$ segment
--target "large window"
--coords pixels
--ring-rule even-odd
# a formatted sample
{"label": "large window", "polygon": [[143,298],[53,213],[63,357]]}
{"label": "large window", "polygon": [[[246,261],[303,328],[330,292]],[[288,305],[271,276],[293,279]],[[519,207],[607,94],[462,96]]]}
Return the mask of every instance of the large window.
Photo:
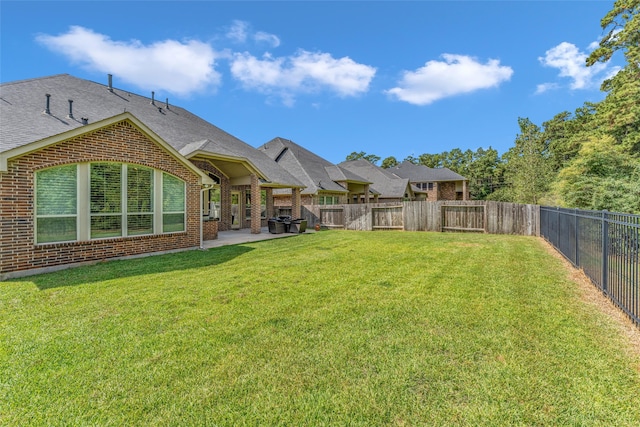
{"label": "large window", "polygon": [[138,165],[101,162],[62,166],[36,172],[36,243],[43,243],[84,240],[184,231],[186,214],[186,186],[182,180],[160,171]]}
{"label": "large window", "polygon": [[184,182],[177,178],[163,172],[163,203],[163,232],[176,232],[185,230],[185,187]]}
{"label": "large window", "polygon": [[37,173],[36,178],[36,238],[39,243],[66,241],[72,241],[77,239],[77,165],[70,165],[43,170]]}
{"label": "large window", "polygon": [[122,205],[123,190],[122,185],[122,164],[110,163],[98,163],[90,165],[90,238],[102,238],[123,236],[122,218],[123,212]]}
{"label": "large window", "polygon": [[149,168],[129,165],[127,169],[127,235],[141,235],[153,233],[154,207],[154,201],[153,170]]}
{"label": "large window", "polygon": [[203,192],[203,214],[211,219],[220,220],[221,198],[221,190],[219,186],[216,186],[212,188]]}

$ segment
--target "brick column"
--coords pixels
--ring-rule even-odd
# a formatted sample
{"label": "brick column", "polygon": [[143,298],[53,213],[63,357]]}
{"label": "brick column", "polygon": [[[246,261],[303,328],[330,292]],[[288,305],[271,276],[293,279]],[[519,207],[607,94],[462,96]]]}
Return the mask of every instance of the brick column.
{"label": "brick column", "polygon": [[261,211],[261,194],[259,182],[258,178],[256,174],[251,174],[251,187],[250,191],[251,201],[251,234],[261,234],[261,221],[260,217]]}
{"label": "brick column", "polygon": [[220,193],[221,191],[221,197],[220,206],[221,204],[220,218],[219,231],[225,231],[231,229],[231,187],[228,178],[224,177],[221,180]]}
{"label": "brick column", "polygon": [[275,215],[274,206],[273,193],[273,189],[271,188],[267,188],[265,189],[266,193],[266,206],[267,218],[273,218]]}
{"label": "brick column", "polygon": [[291,215],[293,219],[295,219],[300,218],[301,212],[301,200],[300,189],[298,188],[292,188],[292,207],[291,205],[292,210]]}
{"label": "brick column", "polygon": [[468,200],[468,193],[467,184],[467,180],[463,180],[463,199],[464,201]]}

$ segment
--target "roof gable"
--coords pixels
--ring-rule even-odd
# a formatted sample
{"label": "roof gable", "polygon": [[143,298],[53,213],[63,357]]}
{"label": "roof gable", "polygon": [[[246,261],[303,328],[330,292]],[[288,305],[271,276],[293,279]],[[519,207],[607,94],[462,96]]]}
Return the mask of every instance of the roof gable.
{"label": "roof gable", "polygon": [[349,182],[368,183],[367,180],[348,171],[342,169],[292,141],[279,137],[277,137],[257,148],[274,160],[308,187],[301,194],[315,194],[321,191],[348,193],[347,189],[337,182]]}
{"label": "roof gable", "polygon": [[0,171],[8,171],[8,159],[19,157],[42,149],[55,144],[108,127],[119,122],[126,121],[129,123],[153,142],[161,147],[182,164],[201,178],[202,184],[213,184],[212,179],[189,161],[130,113],[123,113],[118,115],[81,127],[27,144],[16,147],[12,149],[0,152]]}

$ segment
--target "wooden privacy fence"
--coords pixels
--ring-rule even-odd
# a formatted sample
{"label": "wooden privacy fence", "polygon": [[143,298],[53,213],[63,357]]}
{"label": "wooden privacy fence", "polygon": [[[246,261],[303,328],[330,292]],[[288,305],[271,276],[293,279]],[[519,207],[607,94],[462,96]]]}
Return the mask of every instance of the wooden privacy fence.
{"label": "wooden privacy fence", "polygon": [[492,234],[500,234],[539,235],[539,224],[540,210],[539,206],[487,201],[417,201],[386,204],[308,205],[303,206],[301,213],[311,227],[318,223],[323,227],[365,231],[378,230],[398,230],[415,231],[484,232]]}

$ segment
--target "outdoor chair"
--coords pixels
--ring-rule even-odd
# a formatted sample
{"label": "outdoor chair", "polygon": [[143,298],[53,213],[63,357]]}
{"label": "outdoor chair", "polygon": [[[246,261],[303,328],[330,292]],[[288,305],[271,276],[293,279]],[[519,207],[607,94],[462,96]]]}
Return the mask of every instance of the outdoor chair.
{"label": "outdoor chair", "polygon": [[307,220],[305,219],[299,218],[301,219],[296,219],[291,221],[289,227],[289,232],[292,233],[304,233],[306,230],[307,224]]}
{"label": "outdoor chair", "polygon": [[278,219],[273,218],[268,220],[268,225],[269,233],[274,234],[281,234],[285,232],[285,223],[282,221]]}

